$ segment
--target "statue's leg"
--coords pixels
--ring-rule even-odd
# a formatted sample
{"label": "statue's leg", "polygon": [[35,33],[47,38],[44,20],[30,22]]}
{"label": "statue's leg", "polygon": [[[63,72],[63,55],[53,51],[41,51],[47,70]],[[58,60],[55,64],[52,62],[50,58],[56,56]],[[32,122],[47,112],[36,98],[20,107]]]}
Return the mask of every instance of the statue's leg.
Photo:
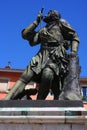
{"label": "statue's leg", "polygon": [[4,100],[8,100],[12,99],[12,100],[16,99],[16,97],[20,94],[21,94],[24,89],[26,84],[30,81],[31,81],[32,77],[34,76],[34,72],[28,67],[30,66],[28,66],[19,79],[12,88],[8,94],[5,98]]}
{"label": "statue's leg", "polygon": [[61,84],[62,85],[60,80],[56,77],[54,81],[53,82],[51,89],[54,95],[54,100],[58,100],[59,98],[59,97],[61,90],[61,86],[62,88]]}
{"label": "statue's leg", "polygon": [[49,68],[45,68],[42,73],[41,80],[40,88],[39,89],[37,97],[37,100],[44,100],[47,96],[49,92],[49,90],[51,87],[54,76],[54,72]]}

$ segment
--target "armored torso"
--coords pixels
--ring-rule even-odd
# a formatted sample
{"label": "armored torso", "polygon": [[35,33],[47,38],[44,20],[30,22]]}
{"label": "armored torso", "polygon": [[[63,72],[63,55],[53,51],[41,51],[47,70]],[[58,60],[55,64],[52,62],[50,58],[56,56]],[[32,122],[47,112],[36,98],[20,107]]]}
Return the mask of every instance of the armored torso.
{"label": "armored torso", "polygon": [[56,25],[54,22],[54,24],[47,26],[43,28],[39,31],[39,38],[41,43],[58,43],[62,41],[63,41],[63,37],[61,33],[61,32],[60,28],[57,23]]}

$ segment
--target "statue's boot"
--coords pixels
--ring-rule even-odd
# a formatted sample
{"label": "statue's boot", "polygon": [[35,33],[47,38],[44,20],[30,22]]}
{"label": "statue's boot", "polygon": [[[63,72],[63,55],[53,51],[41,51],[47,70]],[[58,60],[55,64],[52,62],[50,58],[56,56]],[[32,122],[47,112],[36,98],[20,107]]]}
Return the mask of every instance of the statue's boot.
{"label": "statue's boot", "polygon": [[4,100],[12,100],[16,99],[17,95],[21,94],[21,93],[24,89],[26,84],[22,81],[20,80],[18,80],[14,86],[12,88],[8,94],[5,98]]}
{"label": "statue's boot", "polygon": [[62,92],[59,97],[59,100],[82,100],[81,89],[79,81],[79,76],[80,72],[79,61],[78,56],[75,56],[70,58],[69,69],[69,73],[65,79],[63,88]]}
{"label": "statue's boot", "polygon": [[55,78],[52,85],[51,89],[54,96],[54,100],[58,100],[59,98],[59,96],[61,92],[61,83],[58,78]]}

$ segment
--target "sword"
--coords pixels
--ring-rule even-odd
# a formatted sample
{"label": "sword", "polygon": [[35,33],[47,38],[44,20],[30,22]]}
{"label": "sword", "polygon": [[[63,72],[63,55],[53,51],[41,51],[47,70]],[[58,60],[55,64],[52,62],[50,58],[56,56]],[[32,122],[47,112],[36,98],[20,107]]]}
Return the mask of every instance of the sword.
{"label": "sword", "polygon": [[[41,22],[42,20],[40,16],[40,30],[42,27],[42,23]],[[43,7],[42,7],[39,13],[42,14],[44,9]]]}

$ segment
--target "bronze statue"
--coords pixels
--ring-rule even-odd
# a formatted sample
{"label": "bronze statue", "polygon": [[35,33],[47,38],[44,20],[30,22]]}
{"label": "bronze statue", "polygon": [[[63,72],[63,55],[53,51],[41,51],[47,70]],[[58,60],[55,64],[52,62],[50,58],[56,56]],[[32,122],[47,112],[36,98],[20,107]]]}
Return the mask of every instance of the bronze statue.
{"label": "bronze statue", "polygon": [[[16,97],[24,91],[25,85],[29,83],[30,81],[34,81],[40,84],[40,87],[38,91],[37,100],[44,100],[48,94],[50,89],[51,89],[54,95],[54,99],[64,99],[63,96],[59,96],[62,90],[64,92],[63,88],[64,82],[69,72],[69,67],[68,67],[70,59],[70,55],[72,57],[76,57],[77,55],[78,50],[79,40],[78,36],[76,32],[70,25],[66,20],[62,19],[60,13],[54,10],[50,10],[47,14],[47,15],[43,17],[42,15],[42,11],[38,14],[37,19],[30,25],[26,28],[22,30],[22,37],[28,41],[31,46],[36,46],[34,45],[40,44],[40,49],[37,54],[33,57],[29,64],[23,73],[20,78],[13,87],[9,93],[6,97],[5,100],[9,100],[12,99],[12,100],[16,99]],[[37,31],[35,29],[40,23],[42,19],[46,24],[46,26]],[[80,100],[82,98],[79,96],[74,96],[77,98],[73,98],[69,100]],[[69,55],[67,51],[68,50],[71,49],[71,53]],[[70,98],[64,98],[68,100]]]}

